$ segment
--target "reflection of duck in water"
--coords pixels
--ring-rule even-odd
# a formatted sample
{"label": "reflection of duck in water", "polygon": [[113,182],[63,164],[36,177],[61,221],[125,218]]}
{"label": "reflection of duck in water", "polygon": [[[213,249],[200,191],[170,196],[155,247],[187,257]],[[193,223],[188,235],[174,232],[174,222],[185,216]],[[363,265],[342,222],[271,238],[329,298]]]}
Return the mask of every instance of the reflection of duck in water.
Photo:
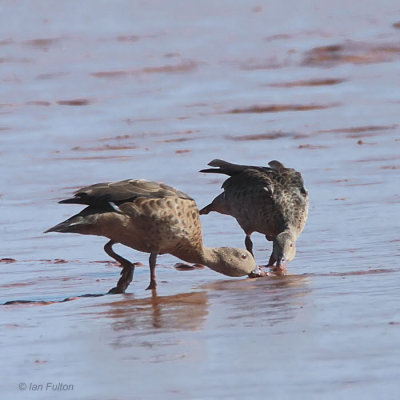
{"label": "reflection of duck in water", "polygon": [[[296,318],[303,312],[303,308],[310,302],[309,296],[312,291],[308,277],[304,275],[287,275],[284,280],[274,276],[270,279],[236,280],[228,280],[209,282],[197,287],[207,291],[214,314],[224,316],[220,318],[224,324],[237,328],[240,326],[252,327],[256,330],[277,323]],[[248,300],[251,296],[252,307],[248,307]]]}
{"label": "reflection of duck in water", "polygon": [[123,300],[105,304],[106,310],[101,313],[101,315],[112,319],[116,330],[127,330],[138,329],[142,332],[147,329],[151,330],[155,329],[166,330],[194,330],[199,329],[207,314],[208,301],[206,292],[204,291],[177,294],[166,296],[158,296],[154,290],[149,298],[137,299],[127,298]]}
{"label": "reflection of duck in water", "polygon": [[273,241],[273,249],[268,265],[278,274],[286,273],[286,264],[294,258],[296,251],[295,242],[305,226],[308,212],[308,194],[305,188],[301,174],[293,169],[287,168],[278,161],[271,161],[268,167],[262,167],[233,164],[220,160],[212,160],[209,165],[216,168],[204,169],[199,172],[226,174],[230,176],[222,185],[224,192],[218,196],[207,206],[200,210],[200,214],[207,214],[212,211],[234,216],[246,234],[245,243],[247,250],[252,253],[253,245],[250,237],[253,232],[263,233],[268,241]]}
{"label": "reflection of duck in water", "polygon": [[198,209],[194,200],[184,193],[164,184],[145,180],[131,180],[97,184],[79,189],[73,197],[59,202],[64,203],[83,204],[88,206],[83,211],[47,230],[46,232],[66,232],[104,236],[111,240],[103,247],[106,253],[120,263],[123,268],[120,279],[116,287],[110,290],[110,293],[124,293],[133,278],[134,264],[114,252],[112,248],[113,244],[120,243],[137,250],[150,253],[149,263],[150,267],[150,283],[148,289],[155,289],[156,285],[155,265],[158,254],[169,253],[187,262],[203,264],[217,272],[230,276],[241,276],[251,274],[257,267],[250,253],[245,250],[227,247],[215,248],[208,248],[203,245],[201,226]]}

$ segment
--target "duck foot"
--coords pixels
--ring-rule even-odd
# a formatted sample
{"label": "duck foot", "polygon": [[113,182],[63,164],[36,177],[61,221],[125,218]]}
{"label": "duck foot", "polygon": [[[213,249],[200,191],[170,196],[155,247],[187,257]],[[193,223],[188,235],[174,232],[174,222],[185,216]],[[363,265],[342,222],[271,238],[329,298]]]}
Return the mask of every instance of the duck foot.
{"label": "duck foot", "polygon": [[156,283],[157,282],[152,280],[149,285],[146,289],[147,290],[155,290],[157,285]]}
{"label": "duck foot", "polygon": [[124,291],[123,289],[118,287],[119,286],[117,286],[113,288],[108,291],[108,294],[121,294],[125,293],[126,288]]}
{"label": "duck foot", "polygon": [[113,288],[108,291],[108,294],[118,294],[125,293],[126,290],[131,282],[132,281],[135,267],[135,264],[133,264],[129,262],[127,262],[121,272],[121,277],[118,282],[116,287]]}
{"label": "duck foot", "polygon": [[270,272],[276,276],[280,276],[281,277],[285,276],[287,273],[287,269],[285,267],[281,267],[275,266],[271,265],[273,266],[269,266],[270,270]]}

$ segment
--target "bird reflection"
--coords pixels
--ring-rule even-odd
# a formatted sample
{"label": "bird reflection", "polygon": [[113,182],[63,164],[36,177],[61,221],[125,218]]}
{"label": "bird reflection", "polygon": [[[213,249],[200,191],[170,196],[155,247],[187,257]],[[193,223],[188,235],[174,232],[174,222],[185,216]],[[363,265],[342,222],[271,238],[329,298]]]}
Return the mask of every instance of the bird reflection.
{"label": "bird reflection", "polygon": [[151,297],[140,299],[134,299],[130,298],[107,304],[108,309],[101,314],[112,319],[112,325],[114,330],[119,331],[124,330],[135,331],[141,334],[145,331],[149,330],[153,332],[156,330],[160,331],[183,330],[196,330],[200,328],[208,313],[207,309],[208,305],[207,296],[205,291],[185,293],[166,296],[158,296],[156,290],[153,290]]}
{"label": "bird reflection", "polygon": [[[225,318],[224,324],[228,326],[239,325],[256,327],[269,326],[292,319],[297,317],[307,302],[307,296],[311,291],[308,278],[304,276],[290,275],[281,278],[264,278],[230,281],[221,281],[204,285],[203,288],[208,290],[211,304],[217,302]],[[222,303],[217,299],[222,299]]]}

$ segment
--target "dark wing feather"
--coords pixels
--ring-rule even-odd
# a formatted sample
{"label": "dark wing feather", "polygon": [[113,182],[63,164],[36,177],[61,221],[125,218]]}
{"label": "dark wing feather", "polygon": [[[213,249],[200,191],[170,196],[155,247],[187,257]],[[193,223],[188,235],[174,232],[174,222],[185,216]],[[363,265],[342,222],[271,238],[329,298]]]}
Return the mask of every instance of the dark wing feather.
{"label": "dark wing feather", "polygon": [[[271,171],[276,168],[272,168],[259,166],[244,165],[231,163],[218,159],[213,159],[208,165],[218,168],[213,168],[203,169],[199,172],[210,173],[214,173],[225,174],[231,176],[237,175],[248,169],[253,169],[265,172]],[[284,165],[276,161],[273,161],[281,165],[284,169]]]}
{"label": "dark wing feather", "polygon": [[59,202],[62,203],[67,203],[82,204],[94,206],[99,206],[111,203],[118,205],[128,201],[131,201],[139,197],[154,198],[162,198],[170,196],[174,196],[187,199],[192,199],[184,193],[164,184],[145,180],[137,180],[129,179],[124,181],[100,183],[85,187],[77,191],[74,197]]}
{"label": "dark wing feather", "polygon": [[[250,175],[252,182],[257,181],[261,184],[264,181],[265,186],[269,189],[270,194],[272,194],[274,189],[274,185],[279,184],[283,185],[285,187],[298,187],[299,191],[304,195],[307,195],[302,177],[300,173],[291,168],[287,168],[280,162],[276,160],[273,160],[268,163],[269,167],[234,164],[218,159],[213,159],[208,165],[217,168],[210,168],[201,170],[200,172],[225,174],[231,177],[239,175],[243,175],[243,177]],[[223,184],[223,188],[234,182],[228,178]],[[242,183],[245,185],[248,183],[244,182]],[[234,184],[238,184],[236,180]]]}

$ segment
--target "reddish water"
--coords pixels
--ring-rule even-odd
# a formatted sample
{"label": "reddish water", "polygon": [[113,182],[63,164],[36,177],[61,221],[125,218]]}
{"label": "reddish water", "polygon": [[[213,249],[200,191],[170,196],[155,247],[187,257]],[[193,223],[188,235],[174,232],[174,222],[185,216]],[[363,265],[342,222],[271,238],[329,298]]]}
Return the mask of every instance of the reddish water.
{"label": "reddish water", "polygon": [[[0,14],[0,163],[1,239],[0,258],[1,289],[0,302],[25,301],[1,306],[1,367],[7,374],[0,389],[3,398],[167,399],[254,398],[336,399],[340,398],[397,399],[400,393],[399,370],[400,309],[399,305],[400,135],[399,115],[400,6],[397,1],[365,2],[227,2],[57,2],[37,0],[34,6],[21,1],[3,1]],[[141,262],[127,295],[80,297],[85,294],[103,294],[115,284],[120,270],[104,255],[104,238],[41,233],[80,208],[56,203],[80,186],[103,181],[137,177],[163,181],[192,195],[202,207],[219,192],[223,177],[198,174],[212,158],[263,165],[274,158],[302,171],[311,199],[309,221],[298,242],[297,256],[289,266],[290,276],[283,279],[229,279],[208,269],[176,270],[173,256],[159,257],[157,296],[144,290],[148,283],[147,255],[120,247],[121,254]],[[206,245],[243,246],[244,236],[234,219],[215,214],[202,217]],[[254,235],[257,262],[265,263],[271,247],[260,235]],[[60,391],[46,390],[47,383],[73,385],[73,390]]]}

